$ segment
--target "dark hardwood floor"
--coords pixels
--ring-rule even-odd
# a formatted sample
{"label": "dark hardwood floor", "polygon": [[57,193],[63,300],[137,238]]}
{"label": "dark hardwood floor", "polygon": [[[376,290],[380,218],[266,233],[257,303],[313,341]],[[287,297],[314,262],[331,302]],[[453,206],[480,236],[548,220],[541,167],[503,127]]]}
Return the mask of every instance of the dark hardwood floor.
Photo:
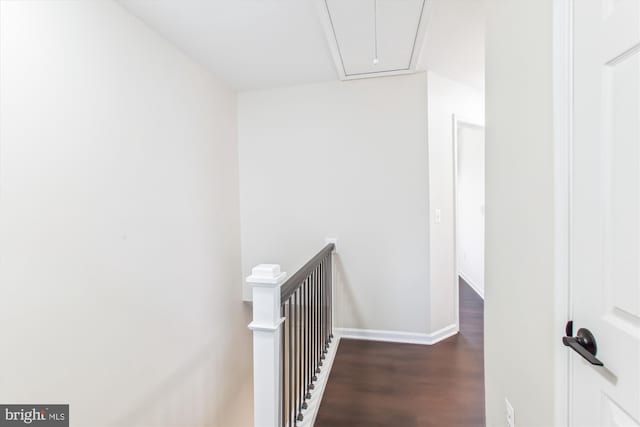
{"label": "dark hardwood floor", "polygon": [[483,301],[468,285],[460,280],[460,333],[432,346],[342,339],[340,344],[315,425],[317,427],[375,427],[379,426],[408,427],[451,427],[458,426],[473,427],[485,425],[484,406],[483,339]]}

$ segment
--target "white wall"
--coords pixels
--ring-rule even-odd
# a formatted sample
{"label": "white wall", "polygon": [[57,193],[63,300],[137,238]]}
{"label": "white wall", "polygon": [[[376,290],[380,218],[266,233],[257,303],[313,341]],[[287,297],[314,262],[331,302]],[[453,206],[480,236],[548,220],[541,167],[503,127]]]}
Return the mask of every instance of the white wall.
{"label": "white wall", "polygon": [[[251,424],[251,396],[240,389],[251,374],[248,318],[240,300],[240,257],[235,94],[111,1],[1,1],[0,86],[0,330],[3,346],[0,356],[0,402],[70,403],[72,426],[119,426],[206,425],[245,426]],[[232,413],[230,400],[243,401],[244,420],[222,419]]]}
{"label": "white wall", "polygon": [[[428,72],[428,127],[429,149],[429,169],[430,239],[430,276],[431,284],[430,319],[432,332],[456,323],[456,309],[455,293],[457,282],[455,260],[454,197],[454,181],[453,116],[480,124],[484,123],[484,105],[483,96],[481,92],[443,77],[433,72]],[[436,219],[436,210],[441,210],[440,223]]]}
{"label": "white wall", "polygon": [[245,92],[239,95],[239,126],[243,269],[247,275],[253,265],[266,262],[280,263],[291,274],[323,246],[325,237],[338,237],[338,269],[340,282],[337,295],[339,327],[423,333],[429,332],[428,162],[427,137],[427,79],[425,73],[408,76],[325,83],[269,90]]}
{"label": "white wall", "polygon": [[456,248],[459,273],[469,285],[482,296],[484,292],[484,205],[485,201],[484,164],[484,129],[476,126],[470,126],[458,121],[457,128],[457,192],[456,209],[457,213],[456,222]]}
{"label": "white wall", "polygon": [[486,223],[485,326],[485,366],[487,426],[504,425],[506,396],[513,405],[517,427],[554,426],[554,348],[559,348],[562,331],[554,327],[554,190],[552,54],[552,0],[489,0],[487,4],[486,87]]}

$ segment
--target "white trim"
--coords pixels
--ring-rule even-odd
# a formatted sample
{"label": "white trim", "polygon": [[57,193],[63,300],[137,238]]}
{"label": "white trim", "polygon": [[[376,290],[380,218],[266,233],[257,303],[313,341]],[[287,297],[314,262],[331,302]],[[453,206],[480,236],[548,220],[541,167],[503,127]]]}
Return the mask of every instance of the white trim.
{"label": "white trim", "polygon": [[415,73],[421,58],[424,44],[427,37],[428,26],[432,12],[432,0],[425,0],[423,6],[421,18],[418,27],[410,64],[410,68]]}
{"label": "white trim", "polygon": [[427,30],[427,25],[431,14],[432,0],[424,0],[413,46],[411,57],[407,68],[403,69],[387,71],[364,73],[347,75],[346,72],[334,29],[329,9],[326,0],[315,0],[320,20],[337,73],[340,80],[349,80],[390,76],[412,74],[417,72],[417,68],[426,36]]}
{"label": "white trim", "polygon": [[254,322],[251,322],[248,326],[249,329],[253,331],[257,331],[270,332],[278,330],[283,322],[286,320],[283,316],[277,323],[272,325],[268,324],[262,324]]}
{"label": "white trim", "polygon": [[333,28],[331,24],[331,20],[329,12],[326,6],[325,0],[315,0],[316,5],[320,19],[320,22],[324,31],[326,40],[327,40],[329,50],[332,56],[336,71],[340,80],[345,80],[346,76],[342,64],[342,60],[335,36],[333,32]]}
{"label": "white trim", "polygon": [[459,275],[475,292],[478,296],[484,300],[484,293],[475,282],[470,279],[469,278],[464,272],[460,271],[459,270]]}
{"label": "white trim", "polygon": [[303,417],[303,422],[296,422],[296,427],[312,427],[315,423],[317,417],[324,393],[332,368],[340,341],[340,337],[334,332],[334,337],[333,341],[330,345],[324,360],[323,365],[314,389],[311,393],[311,398],[307,402],[307,409],[302,411]]}
{"label": "white trim", "polygon": [[553,73],[554,153],[554,218],[555,226],[554,259],[555,268],[554,277],[554,326],[556,330],[553,337],[555,370],[554,375],[555,407],[554,418],[556,426],[571,426],[570,376],[571,372],[569,352],[560,344],[560,338],[567,320],[571,319],[570,258],[571,174],[573,119],[573,29],[572,25],[573,17],[572,0],[554,0],[553,5]]}
{"label": "white trim", "polygon": [[356,339],[378,341],[404,343],[430,345],[435,344],[458,333],[459,329],[454,323],[437,331],[428,334],[422,333],[396,331],[376,330],[349,328],[336,328],[334,332],[342,338]]}
{"label": "white trim", "polygon": [[410,68],[406,69],[387,71],[371,73],[367,73],[346,75],[340,79],[344,81],[362,79],[384,77],[413,74],[417,72],[415,69]]}
{"label": "white trim", "polygon": [[273,288],[273,287],[283,283],[287,277],[287,273],[283,273],[278,276],[274,278],[265,278],[253,276],[249,276],[246,278],[246,282],[251,285],[252,288],[258,287],[269,288]]}
{"label": "white trim", "polygon": [[454,301],[455,323],[457,328],[460,329],[460,315],[459,310],[460,306],[459,299],[459,278],[458,278],[460,269],[458,257],[458,225],[459,221],[458,208],[458,123],[459,120],[456,114],[452,114],[452,139],[453,173],[453,245],[454,282],[453,286],[454,290]]}

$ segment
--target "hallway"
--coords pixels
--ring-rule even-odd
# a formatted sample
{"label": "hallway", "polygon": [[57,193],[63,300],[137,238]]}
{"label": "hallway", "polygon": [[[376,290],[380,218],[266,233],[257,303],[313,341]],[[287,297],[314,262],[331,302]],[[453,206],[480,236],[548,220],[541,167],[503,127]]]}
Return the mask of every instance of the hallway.
{"label": "hallway", "polygon": [[475,427],[484,425],[483,320],[483,300],[460,278],[460,333],[433,346],[342,339],[340,344],[315,425],[319,427],[373,427],[394,426],[411,427],[444,426]]}

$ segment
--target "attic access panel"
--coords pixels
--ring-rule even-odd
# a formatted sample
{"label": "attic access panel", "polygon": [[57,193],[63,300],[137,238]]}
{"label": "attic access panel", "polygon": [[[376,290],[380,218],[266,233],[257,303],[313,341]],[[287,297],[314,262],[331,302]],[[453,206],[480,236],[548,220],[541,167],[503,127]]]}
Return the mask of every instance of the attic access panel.
{"label": "attic access panel", "polygon": [[318,0],[322,20],[338,73],[342,79],[364,78],[385,75],[414,73],[423,42],[429,5],[429,0]]}

